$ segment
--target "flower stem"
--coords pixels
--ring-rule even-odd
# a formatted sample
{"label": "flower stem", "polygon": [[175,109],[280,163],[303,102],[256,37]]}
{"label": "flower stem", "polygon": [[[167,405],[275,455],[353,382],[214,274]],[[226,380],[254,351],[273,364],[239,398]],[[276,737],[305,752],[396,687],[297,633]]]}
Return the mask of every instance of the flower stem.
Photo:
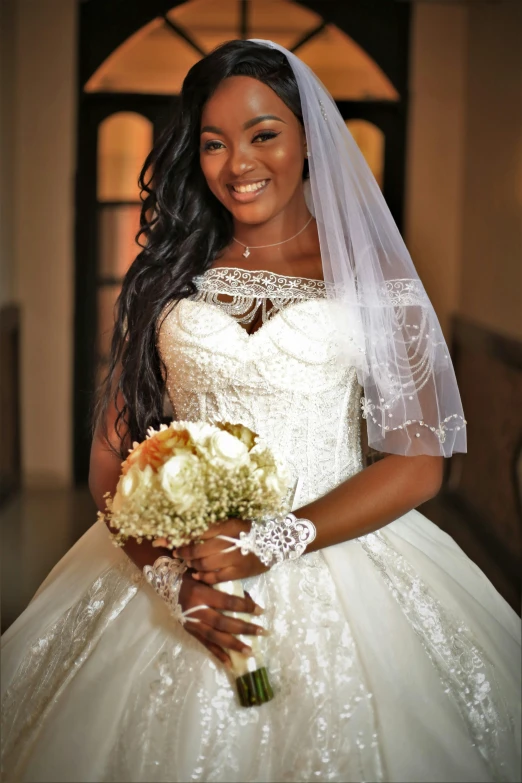
{"label": "flower stem", "polygon": [[[241,641],[252,648],[252,653],[248,656],[243,655],[234,650],[227,650],[232,663],[232,670],[236,677],[236,685],[241,705],[247,707],[263,704],[271,700],[274,696],[270,683],[260,647],[260,639],[254,636],[237,636]],[[213,589],[243,598],[244,592],[241,579],[216,584]],[[251,622],[251,616],[242,613],[223,611],[225,615]]]}
{"label": "flower stem", "polygon": [[260,705],[269,701],[274,697],[273,691],[268,678],[268,674],[265,667],[261,667],[253,672],[249,672],[237,678],[236,679],[236,686],[241,706],[248,707]]}

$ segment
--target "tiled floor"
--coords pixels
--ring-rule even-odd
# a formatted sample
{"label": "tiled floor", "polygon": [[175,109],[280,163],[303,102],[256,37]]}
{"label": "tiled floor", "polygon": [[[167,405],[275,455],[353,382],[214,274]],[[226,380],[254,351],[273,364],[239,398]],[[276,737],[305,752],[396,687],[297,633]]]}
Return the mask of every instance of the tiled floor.
{"label": "tiled floor", "polygon": [[[15,497],[0,510],[1,530],[1,562],[2,632],[6,629],[26,607],[39,585],[62,556],[96,520],[96,509],[86,486],[72,490],[56,490],[24,492]],[[420,509],[430,518],[451,535],[464,550],[479,566],[511,605],[520,613],[520,588],[514,580],[505,573],[501,565],[493,560],[488,549],[477,540],[459,517],[444,505],[438,498]]]}

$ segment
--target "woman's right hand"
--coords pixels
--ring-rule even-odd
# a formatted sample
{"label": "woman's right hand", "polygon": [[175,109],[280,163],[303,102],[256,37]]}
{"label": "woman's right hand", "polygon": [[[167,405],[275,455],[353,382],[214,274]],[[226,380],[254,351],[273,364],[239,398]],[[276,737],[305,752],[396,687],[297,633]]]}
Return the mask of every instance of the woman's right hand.
{"label": "woman's right hand", "polygon": [[230,669],[232,664],[226,649],[234,650],[247,655],[252,655],[252,649],[239,640],[236,635],[266,635],[266,631],[260,626],[224,615],[223,611],[260,615],[262,610],[247,593],[242,597],[233,596],[216,590],[192,578],[192,571],[187,571],[183,577],[178,600],[183,611],[205,604],[209,608],[200,610],[188,616],[196,618],[201,622],[192,622],[187,618],[184,629],[200,642],[221,662]]}

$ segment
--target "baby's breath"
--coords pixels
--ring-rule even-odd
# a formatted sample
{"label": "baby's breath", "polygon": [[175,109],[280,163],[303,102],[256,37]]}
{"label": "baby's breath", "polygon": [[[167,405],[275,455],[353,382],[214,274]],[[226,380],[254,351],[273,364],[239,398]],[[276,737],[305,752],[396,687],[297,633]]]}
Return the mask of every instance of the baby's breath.
{"label": "baby's breath", "polygon": [[[169,547],[178,547],[200,536],[214,523],[229,518],[251,519],[274,516],[279,513],[288,488],[288,478],[284,467],[252,431],[242,425],[223,423],[211,426],[214,431],[224,430],[245,445],[249,456],[240,464],[213,459],[203,441],[198,442],[198,435],[189,435],[185,422],[173,422],[168,429],[163,426],[159,431],[149,430],[146,440],[133,446],[132,452],[122,473],[122,479],[130,471],[138,471],[134,490],[125,497],[119,486],[115,498],[106,493],[107,512],[98,514],[115,532],[112,537],[115,544],[121,546],[131,537],[140,541],[166,537]],[[189,453],[197,455],[197,462],[185,460],[187,466],[182,474],[180,498],[166,492],[160,480],[160,470],[173,456]],[[148,465],[153,468],[152,477],[142,481],[143,472]]]}

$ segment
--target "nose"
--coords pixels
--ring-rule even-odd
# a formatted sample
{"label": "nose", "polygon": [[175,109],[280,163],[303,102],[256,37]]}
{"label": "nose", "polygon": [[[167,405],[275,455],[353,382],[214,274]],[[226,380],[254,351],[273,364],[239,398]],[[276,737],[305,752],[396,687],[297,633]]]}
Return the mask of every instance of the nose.
{"label": "nose", "polygon": [[249,146],[246,149],[244,145],[239,145],[233,149],[232,154],[229,159],[229,163],[231,174],[238,177],[242,176],[251,171],[255,168],[255,161]]}

